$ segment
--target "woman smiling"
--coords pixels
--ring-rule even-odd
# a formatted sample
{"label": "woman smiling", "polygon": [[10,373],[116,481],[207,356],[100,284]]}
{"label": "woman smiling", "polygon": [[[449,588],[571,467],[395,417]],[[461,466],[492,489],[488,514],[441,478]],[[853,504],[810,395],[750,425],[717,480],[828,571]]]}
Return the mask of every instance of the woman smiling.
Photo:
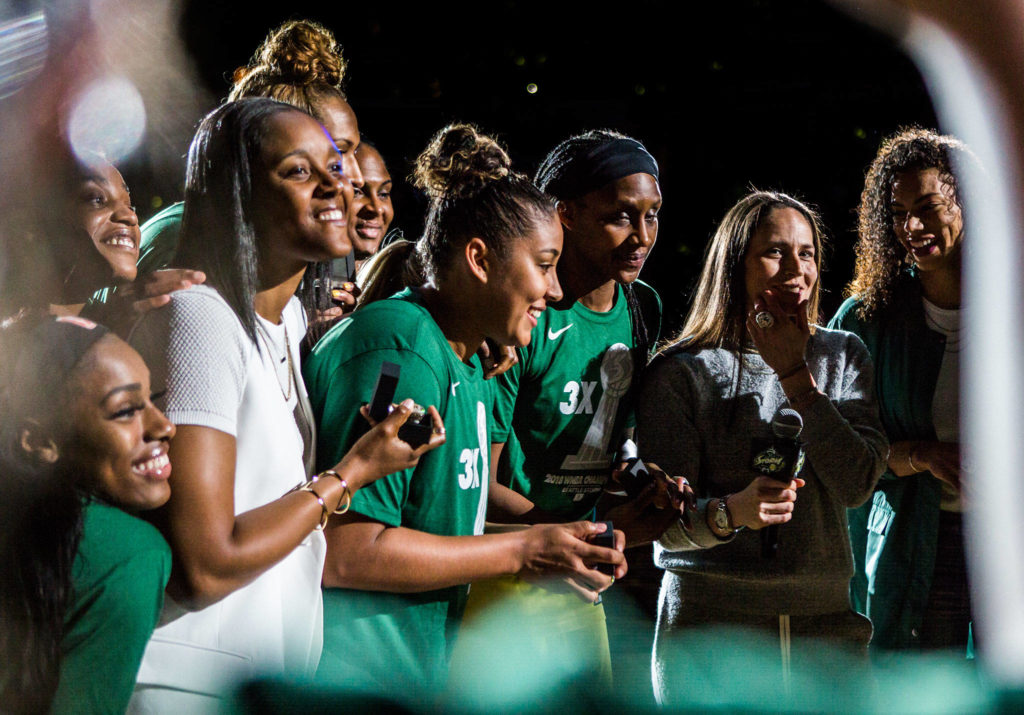
{"label": "woman smiling", "polygon": [[[680,704],[689,684],[678,677],[689,655],[675,641],[691,629],[714,623],[749,627],[780,636],[784,664],[790,636],[820,637],[864,653],[871,633],[870,623],[849,608],[848,585],[852,569],[844,510],[867,500],[884,465],[887,443],[878,420],[868,356],[863,344],[852,334],[813,327],[819,299],[822,234],[816,215],[804,204],[780,192],[755,192],[741,199],[727,213],[711,241],[693,305],[680,335],[654,359],[643,384],[637,415],[637,433],[642,456],[689,480],[698,498],[696,514],[671,526],[656,543],[655,562],[666,570],[661,589],[653,666],[656,695],[662,703]],[[805,462],[792,457],[786,472],[773,472],[774,422],[799,420]],[[765,552],[758,530],[779,526],[777,551]]]}
{"label": "woman smiling", "polygon": [[363,182],[361,186],[356,187],[350,227],[350,235],[356,259],[356,269],[359,269],[365,260],[376,253],[394,218],[394,209],[391,198],[393,182],[380,152],[372,145],[364,140],[355,152],[362,174]]}
{"label": "woman smiling", "polygon": [[4,528],[0,549],[0,653],[4,664],[0,692],[5,709],[14,712],[123,712],[130,697],[145,645],[156,623],[170,569],[170,550],[158,531],[133,515],[162,506],[170,497],[168,445],[175,428],[151,402],[149,372],[137,352],[104,328],[78,318],[47,319],[30,329],[27,322],[3,332],[4,351],[0,373],[0,499]]}
{"label": "woman smiling", "polygon": [[877,387],[882,420],[892,444],[886,472],[870,504],[850,514],[850,532],[858,568],[852,588],[855,605],[872,619],[875,629],[874,648],[963,648],[967,645],[971,611],[962,530],[963,489],[959,442],[959,381],[961,269],[964,223],[961,195],[955,172],[957,161],[970,160],[970,152],[957,139],[922,129],[910,129],[885,139],[868,173],[860,204],[856,274],[848,290],[851,296],[840,308],[831,324],[862,336],[878,369]]}
{"label": "woman smiling", "polygon": [[305,370],[321,435],[319,464],[332,464],[366,429],[353,412],[370,398],[384,360],[400,365],[399,394],[423,404],[436,404],[447,425],[447,442],[413,468],[397,471],[354,497],[351,513],[336,519],[328,532],[328,555],[324,575],[326,597],[324,677],[349,683],[354,678],[375,691],[393,693],[399,688],[412,698],[423,688],[434,691],[445,684],[451,647],[460,623],[470,581],[506,574],[535,577],[568,572],[590,587],[592,600],[614,580],[586,565],[601,562],[614,563],[617,577],[626,571],[620,550],[592,546],[584,540],[605,530],[603,526],[585,522],[508,530],[504,533],[483,534],[487,513],[492,382],[485,381],[476,350],[486,337],[504,345],[526,345],[547,305],[562,295],[554,269],[562,250],[562,233],[551,199],[511,168],[508,156],[495,141],[467,125],[453,125],[440,132],[417,160],[416,181],[432,199],[420,250],[429,278],[427,285],[370,304],[336,326],[316,345]]}
{"label": "woman smiling", "polygon": [[166,408],[180,426],[169,451],[176,464],[175,493],[158,520],[176,555],[164,620],[171,621],[155,632],[142,666],[134,705],[143,708],[191,710],[213,706],[234,682],[260,672],[310,674],[318,663],[322,638],[320,581],[325,545],[321,531],[332,511],[345,510],[354,492],[383,475],[415,465],[421,454],[443,442],[442,436],[415,450],[395,436],[409,413],[404,407],[353,444],[322,472],[310,478],[315,442],[312,420],[298,365],[298,344],[305,332],[304,312],[294,293],[311,263],[343,256],[350,250],[345,222],[352,191],[342,172],[342,158],[320,124],[295,107],[267,99],[245,99],[223,105],[204,119],[190,148],[179,258],[206,271],[210,284],[177,293],[169,306],[146,317],[132,339],[153,359],[157,384],[167,387]]}
{"label": "woman smiling", "polygon": [[[511,522],[562,522],[594,517],[595,507],[604,494],[598,514],[625,532],[628,547],[649,544],[680,514],[665,496],[664,480],[652,483],[636,501],[606,495],[617,451],[631,433],[636,386],[660,331],[661,303],[655,290],[637,279],[657,239],[662,198],[657,161],[639,141],[614,132],[596,129],[564,140],[547,155],[537,173],[537,184],[555,198],[558,218],[565,235],[564,254],[558,268],[565,295],[539,318],[530,343],[517,349],[518,362],[497,378],[492,454],[492,520]],[[527,615],[533,626],[531,649],[546,648],[545,640],[573,643],[580,666],[601,672],[603,685],[611,686],[611,659],[603,605],[595,608],[568,582],[569,593],[555,593],[506,579],[476,584],[469,605],[471,615],[499,601],[506,612]]]}

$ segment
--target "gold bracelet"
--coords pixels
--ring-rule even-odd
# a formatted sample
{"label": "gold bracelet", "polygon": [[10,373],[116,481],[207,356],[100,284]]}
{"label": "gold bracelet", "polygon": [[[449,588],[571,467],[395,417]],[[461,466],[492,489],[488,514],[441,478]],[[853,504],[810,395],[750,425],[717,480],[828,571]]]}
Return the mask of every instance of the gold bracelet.
{"label": "gold bracelet", "polygon": [[328,469],[314,476],[311,481],[315,482],[325,476],[331,476],[335,478],[340,482],[343,492],[337,508],[332,513],[338,515],[344,514],[349,510],[352,500],[352,494],[350,489],[346,480],[342,477],[333,469]]}
{"label": "gold bracelet", "polygon": [[300,487],[299,491],[305,491],[311,493],[316,499],[322,510],[322,516],[316,528],[317,531],[323,531],[327,524],[330,515],[330,511],[327,507],[325,501],[314,488],[315,481],[311,480]]}

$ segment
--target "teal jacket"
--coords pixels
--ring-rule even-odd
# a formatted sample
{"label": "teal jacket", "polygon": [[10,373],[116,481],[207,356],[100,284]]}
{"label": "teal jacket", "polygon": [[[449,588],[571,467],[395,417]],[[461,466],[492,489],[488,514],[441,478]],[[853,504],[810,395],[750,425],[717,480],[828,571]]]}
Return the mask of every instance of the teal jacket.
{"label": "teal jacket", "polygon": [[[870,618],[874,628],[872,650],[914,649],[931,589],[937,545],[941,492],[941,483],[928,472],[900,478],[888,471],[882,477],[870,502],[847,512],[855,571],[851,586],[851,600],[856,609]],[[890,441],[936,439],[932,418],[932,401],[945,348],[945,336],[927,329],[919,281],[906,272],[899,279],[890,302],[865,321],[856,314],[860,303],[855,297],[845,301],[827,327],[851,331],[862,338],[874,362],[876,387],[881,420]]]}

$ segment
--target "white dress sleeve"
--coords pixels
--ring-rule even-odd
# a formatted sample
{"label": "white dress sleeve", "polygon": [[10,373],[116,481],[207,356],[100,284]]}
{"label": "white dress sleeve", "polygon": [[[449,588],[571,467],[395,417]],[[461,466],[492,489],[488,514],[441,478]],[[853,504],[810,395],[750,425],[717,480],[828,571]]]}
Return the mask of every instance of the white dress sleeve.
{"label": "white dress sleeve", "polygon": [[205,285],[173,293],[171,303],[147,314],[131,333],[130,342],[142,355],[151,371],[151,386],[155,394],[165,391],[157,403],[173,423],[210,427],[237,437],[238,410],[243,398],[247,361],[253,357],[255,348],[243,331],[240,321],[227,304],[213,289]]}

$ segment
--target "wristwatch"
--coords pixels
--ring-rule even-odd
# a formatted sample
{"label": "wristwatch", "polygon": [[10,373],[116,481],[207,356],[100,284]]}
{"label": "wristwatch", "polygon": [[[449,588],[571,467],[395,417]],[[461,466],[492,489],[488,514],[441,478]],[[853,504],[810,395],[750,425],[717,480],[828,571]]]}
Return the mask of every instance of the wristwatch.
{"label": "wristwatch", "polygon": [[730,512],[728,511],[727,500],[732,495],[725,495],[717,500],[716,507],[711,515],[711,519],[714,527],[718,532],[728,532],[730,536],[738,531],[733,524]]}

